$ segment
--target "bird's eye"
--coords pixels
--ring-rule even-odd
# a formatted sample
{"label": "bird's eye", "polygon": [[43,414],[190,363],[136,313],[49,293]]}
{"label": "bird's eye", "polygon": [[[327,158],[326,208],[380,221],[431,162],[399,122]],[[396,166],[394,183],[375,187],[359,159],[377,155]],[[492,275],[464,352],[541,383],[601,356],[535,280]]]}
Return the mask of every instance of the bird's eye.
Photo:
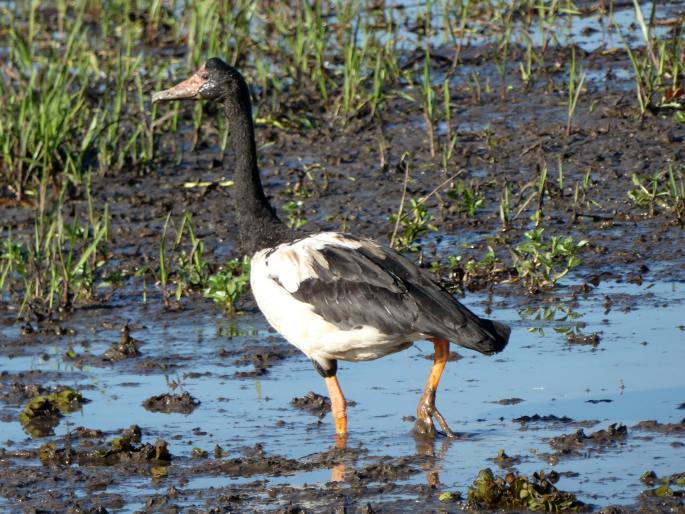
{"label": "bird's eye", "polygon": [[205,74],[204,72],[201,76],[201,78],[204,80],[208,80],[209,76],[209,74],[205,72]]}

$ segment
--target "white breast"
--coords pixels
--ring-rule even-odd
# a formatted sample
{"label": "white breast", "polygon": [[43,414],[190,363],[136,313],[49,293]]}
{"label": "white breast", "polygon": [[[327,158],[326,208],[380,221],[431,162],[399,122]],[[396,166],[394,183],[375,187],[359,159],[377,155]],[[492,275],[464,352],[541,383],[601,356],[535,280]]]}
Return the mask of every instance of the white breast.
{"label": "white breast", "polygon": [[292,293],[296,291],[303,280],[316,277],[314,262],[326,269],[327,263],[320,250],[329,244],[343,245],[357,249],[362,243],[347,238],[337,233],[328,232],[316,234],[293,243],[280,245],[274,249],[260,250],[251,259],[251,285],[253,294],[261,311],[272,326],[290,342],[310,358],[350,360],[371,360],[404,349],[421,336],[399,338],[384,334],[374,327],[363,326],[348,330],[342,330],[315,313],[312,306],[293,297]]}

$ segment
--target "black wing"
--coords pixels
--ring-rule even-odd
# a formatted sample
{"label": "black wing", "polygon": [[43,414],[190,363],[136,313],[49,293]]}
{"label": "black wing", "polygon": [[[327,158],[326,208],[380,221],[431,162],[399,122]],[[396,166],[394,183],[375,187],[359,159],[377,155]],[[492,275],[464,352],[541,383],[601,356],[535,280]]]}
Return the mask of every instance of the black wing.
{"label": "black wing", "polygon": [[460,303],[448,292],[435,283],[429,275],[399,253],[370,241],[358,240],[346,235],[345,237],[359,244],[358,248],[330,243],[319,250],[325,264],[315,261],[315,278],[306,278],[292,295],[299,300],[312,305],[316,313],[328,321],[345,330],[365,325],[372,326],[389,335],[398,336],[408,336],[418,333],[431,337],[446,339],[465,347],[485,353],[496,353],[506,346],[510,331],[509,327],[497,322],[480,318]]}

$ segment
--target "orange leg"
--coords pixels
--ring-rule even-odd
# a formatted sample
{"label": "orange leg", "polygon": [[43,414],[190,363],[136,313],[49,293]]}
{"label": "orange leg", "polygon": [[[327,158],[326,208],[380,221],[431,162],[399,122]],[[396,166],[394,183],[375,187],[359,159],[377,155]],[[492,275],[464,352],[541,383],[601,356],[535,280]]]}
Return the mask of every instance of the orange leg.
{"label": "orange leg", "polygon": [[435,400],[437,388],[449,354],[449,341],[441,339],[430,339],[434,344],[435,350],[434,363],[430,373],[426,387],[417,408],[417,413],[416,430],[419,434],[433,436],[437,433],[432,419],[435,418],[443,431],[449,437],[456,437],[447,424],[444,418],[440,413],[435,406]]}
{"label": "orange leg", "polygon": [[329,395],[331,402],[331,410],[335,421],[336,431],[336,435],[340,438],[345,438],[347,435],[347,426],[346,401],[339,384],[336,376],[325,377],[326,385],[328,389]]}

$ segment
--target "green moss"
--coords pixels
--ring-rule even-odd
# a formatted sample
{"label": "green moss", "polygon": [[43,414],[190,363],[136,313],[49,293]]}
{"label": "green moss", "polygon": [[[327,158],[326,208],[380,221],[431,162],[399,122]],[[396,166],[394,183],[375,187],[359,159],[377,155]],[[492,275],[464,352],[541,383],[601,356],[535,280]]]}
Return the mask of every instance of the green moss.
{"label": "green moss", "polygon": [[37,396],[31,399],[24,407],[19,415],[19,420],[24,429],[33,437],[43,437],[52,433],[54,427],[59,423],[59,419],[63,414],[75,411],[86,401],[78,392],[67,388],[55,393]]}
{"label": "green moss", "polygon": [[116,453],[124,451],[131,451],[134,449],[129,438],[127,437],[119,437],[112,440],[111,444],[112,452]]}
{"label": "green moss", "polygon": [[58,392],[34,397],[26,404],[20,415],[20,421],[25,420],[31,420],[38,417],[58,417],[64,413],[72,412],[78,409],[85,401],[81,394],[71,389],[65,389]]}
{"label": "green moss", "polygon": [[461,493],[459,492],[453,492],[448,491],[441,493],[438,498],[440,502],[447,503],[456,502],[462,499]]}
{"label": "green moss", "polygon": [[492,506],[497,505],[503,493],[504,485],[496,480],[491,469],[487,468],[480,471],[468,493],[468,497],[469,501],[474,501]]}
{"label": "green moss", "polygon": [[48,399],[54,402],[57,408],[63,413],[74,412],[72,411],[78,410],[85,400],[81,394],[71,389],[65,389],[60,392],[48,395]]}
{"label": "green moss", "polygon": [[660,497],[669,496],[673,496],[674,494],[673,490],[670,487],[668,481],[663,482],[658,488],[654,489],[653,492],[654,496]]}
{"label": "green moss", "polygon": [[76,456],[76,452],[70,448],[59,448],[53,443],[48,443],[41,446],[39,450],[39,459],[44,465],[53,464],[71,464],[74,460]]}
{"label": "green moss", "polygon": [[40,447],[39,452],[39,459],[44,463],[54,460],[57,449],[54,443],[48,443]]}
{"label": "green moss", "polygon": [[47,396],[38,396],[31,399],[25,406],[19,416],[20,421],[24,426],[37,418],[42,417],[59,417],[61,413],[55,402],[50,398],[51,394]]}
{"label": "green moss", "polygon": [[198,447],[193,447],[192,452],[193,457],[203,458],[207,458],[208,456],[208,452]]}
{"label": "green moss", "polygon": [[685,491],[678,489],[674,489],[672,486],[680,487],[685,486],[685,473],[676,473],[666,477],[660,477],[653,471],[644,472],[640,479],[641,482],[647,485],[652,486],[658,483],[657,487],[643,491],[642,495],[661,497],[685,496]]}

